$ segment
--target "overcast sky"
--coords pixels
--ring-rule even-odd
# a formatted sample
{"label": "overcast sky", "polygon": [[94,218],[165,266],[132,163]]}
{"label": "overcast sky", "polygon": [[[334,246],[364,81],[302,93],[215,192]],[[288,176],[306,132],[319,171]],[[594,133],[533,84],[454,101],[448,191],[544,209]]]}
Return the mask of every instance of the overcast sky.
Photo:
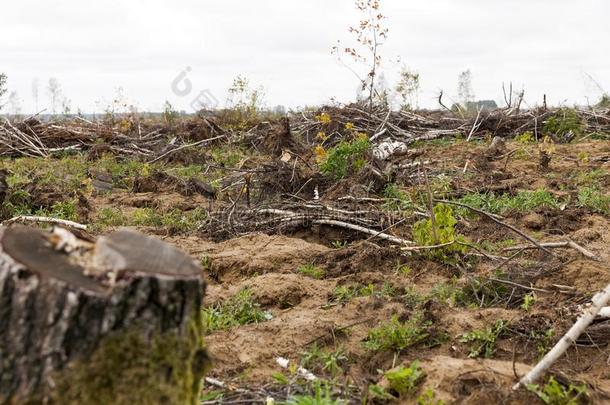
{"label": "overcast sky", "polygon": [[[339,38],[347,45],[351,39],[346,28],[359,19],[351,0],[139,0],[119,1],[56,0],[52,1],[8,0],[2,2],[0,32],[0,71],[8,74],[10,90],[19,92],[24,112],[33,112],[32,81],[37,77],[40,82],[40,110],[49,105],[46,87],[49,77],[56,77],[72,106],[86,112],[103,110],[121,86],[129,101],[142,110],[160,110],[166,99],[179,108],[189,110],[191,102],[201,91],[208,90],[222,104],[226,99],[226,90],[236,75],[242,74],[266,89],[266,105],[285,105],[291,107],[324,103],[334,97],[339,101],[351,101],[355,96],[358,81],[330,53],[331,48]],[[610,0],[381,0],[390,33],[383,50],[387,80],[391,83],[399,66],[394,61],[397,57],[421,74],[422,85],[420,105],[433,108],[439,89],[456,98],[458,72],[471,69],[476,98],[502,100],[501,83],[512,81],[516,88],[524,87],[529,105],[540,103],[545,92],[550,103],[585,103],[599,98],[600,90],[586,77],[588,73],[604,88],[610,92],[610,55],[608,51]],[[192,91],[182,96],[172,93],[172,81],[188,67]]]}

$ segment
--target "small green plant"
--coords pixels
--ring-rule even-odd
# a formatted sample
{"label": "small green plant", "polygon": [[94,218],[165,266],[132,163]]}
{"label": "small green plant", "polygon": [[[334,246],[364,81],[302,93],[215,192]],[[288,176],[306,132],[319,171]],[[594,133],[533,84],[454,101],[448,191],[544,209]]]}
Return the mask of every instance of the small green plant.
{"label": "small green plant", "polygon": [[535,137],[533,133],[529,131],[523,133],[518,135],[515,137],[515,141],[521,144],[525,144],[534,143],[535,141]]}
{"label": "small green plant", "polygon": [[385,373],[385,377],[387,378],[391,388],[399,394],[399,396],[407,396],[413,394],[425,375],[425,374],[420,365],[419,361],[413,361],[409,367],[400,366],[394,370],[390,370]]}
{"label": "small green plant", "polygon": [[343,372],[342,366],[347,362],[348,358],[343,348],[340,347],[334,350],[322,350],[315,342],[303,355],[301,359],[301,365],[305,368],[316,371],[328,372],[333,378],[338,374]]}
{"label": "small green plant", "polygon": [[348,403],[341,399],[333,399],[331,394],[329,384],[324,384],[324,388],[321,383],[317,381],[314,385],[314,391],[312,395],[293,395],[287,400],[286,405],[345,405]]}
{"label": "small green plant", "polygon": [[551,328],[550,328],[543,332],[539,332],[533,331],[529,334],[536,342],[537,349],[539,357],[543,357],[548,351],[554,341],[555,331]]}
{"label": "small green plant", "polygon": [[315,279],[322,279],[325,275],[325,270],[313,264],[306,264],[301,266],[296,270],[301,274]]}
{"label": "small green plant", "polygon": [[496,341],[505,331],[507,322],[503,320],[498,320],[494,325],[481,330],[475,330],[464,334],[460,336],[459,341],[463,343],[470,343],[470,348],[469,357],[479,357],[484,356],[485,358],[489,358],[494,354]]}
{"label": "small green plant", "polygon": [[290,384],[290,380],[289,379],[284,373],[278,372],[274,372],[272,375],[273,380],[278,384],[282,385],[287,386]]}
{"label": "small green plant", "polygon": [[354,140],[350,141],[343,141],[338,144],[327,151],[324,159],[320,165],[320,171],[325,174],[335,179],[342,179],[351,171],[357,171],[361,169],[366,162],[365,157],[365,152],[369,149],[370,145],[368,138],[365,134],[358,134]]}
{"label": "small green plant", "polygon": [[212,266],[211,260],[209,256],[205,255],[200,260],[200,265],[203,271],[210,271],[211,269],[211,264]]}
{"label": "small green plant", "polygon": [[546,384],[541,387],[537,384],[531,384],[527,386],[528,390],[534,393],[547,405],[578,405],[583,397],[587,397],[587,389],[585,385],[576,385],[570,384],[567,386],[560,384],[552,375]]}
{"label": "small green plant", "polygon": [[331,294],[331,302],[343,304],[358,296],[358,286],[350,285],[342,285],[344,286],[339,286],[335,288]]}
{"label": "small green plant", "polygon": [[604,169],[599,168],[587,171],[581,170],[575,173],[572,177],[574,177],[575,181],[578,186],[585,186],[598,188],[602,188],[602,180],[607,177],[610,176],[610,172]]}
{"label": "small green plant", "polygon": [[605,195],[601,190],[596,187],[583,187],[578,190],[578,198],[577,205],[581,207],[589,209],[594,212],[610,215],[610,195]]}
{"label": "small green plant", "polygon": [[331,246],[336,249],[340,249],[345,247],[347,245],[347,241],[343,240],[344,241],[336,240],[331,242]]}
{"label": "small green plant", "polygon": [[436,395],[432,388],[427,388],[422,394],[417,397],[416,401],[417,405],[444,405],[444,401],[435,399]]}
{"label": "small green plant", "polygon": [[424,255],[444,261],[447,261],[450,257],[457,253],[463,253],[467,250],[466,246],[454,242],[462,238],[456,236],[455,227],[457,221],[453,215],[453,210],[448,204],[437,204],[433,210],[435,221],[434,225],[431,219],[420,220],[414,224],[412,231],[414,241],[421,246],[428,246],[451,243],[450,245],[426,251]]}
{"label": "small green plant", "polygon": [[369,331],[367,338],[364,343],[364,347],[369,350],[377,352],[382,351],[389,351],[400,352],[408,347],[415,345],[424,341],[430,337],[428,330],[432,323],[424,320],[422,314],[416,312],[407,322],[400,322],[397,316],[393,316],[391,320]]}
{"label": "small green plant", "polygon": [[98,211],[96,221],[95,220],[96,225],[104,227],[109,226],[114,226],[112,227],[121,226],[127,224],[128,220],[122,210],[108,207],[104,207]]}
{"label": "small green plant", "polygon": [[[522,191],[513,196],[506,194],[500,196],[490,193],[472,193],[464,195],[458,202],[496,214],[504,214],[509,211],[524,212],[529,212],[543,207],[552,208],[558,208],[561,204],[559,200],[552,194],[548,191],[543,189],[539,189],[534,191]],[[474,215],[465,208],[459,210],[460,215],[469,216]]]}
{"label": "small green plant", "polygon": [[385,186],[382,194],[385,200],[384,207],[389,210],[396,211],[412,211],[414,205],[409,194],[402,190],[394,183],[390,183]]}
{"label": "small green plant", "polygon": [[387,401],[396,399],[397,398],[387,392],[385,388],[379,385],[375,384],[370,384],[368,387],[368,399],[371,400]]}
{"label": "small green plant", "polygon": [[203,321],[207,334],[219,330],[228,329],[236,326],[262,322],[270,318],[270,314],[260,309],[260,305],[253,300],[251,290],[244,289],[223,303],[208,307],[203,309]]}
{"label": "small green plant", "polygon": [[523,297],[523,301],[521,305],[521,309],[525,310],[523,311],[529,312],[536,300],[536,298],[533,292],[530,292]]}

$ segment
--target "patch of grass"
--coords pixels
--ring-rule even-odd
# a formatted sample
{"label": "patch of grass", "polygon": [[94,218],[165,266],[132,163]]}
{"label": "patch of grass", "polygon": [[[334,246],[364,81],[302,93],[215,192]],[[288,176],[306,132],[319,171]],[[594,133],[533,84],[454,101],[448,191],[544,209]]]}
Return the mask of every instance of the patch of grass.
{"label": "patch of grass", "polygon": [[408,193],[399,188],[396,184],[392,183],[388,183],[385,187],[382,193],[383,197],[386,201],[383,206],[386,209],[394,211],[406,211],[410,212],[415,207],[412,200]]}
{"label": "patch of grass", "polygon": [[396,392],[402,397],[412,395],[424,378],[425,374],[420,365],[420,362],[416,360],[411,363],[409,367],[400,366],[395,369],[387,371],[385,375],[390,385],[390,388]]}
{"label": "patch of grass", "polygon": [[602,185],[601,181],[606,177],[610,176],[610,172],[601,168],[590,170],[589,171],[581,170],[572,175],[577,185],[580,186],[595,187],[600,188]]}
{"label": "patch of grass", "polygon": [[417,405],[445,405],[444,401],[440,400],[436,400],[436,395],[432,388],[429,388],[426,390],[420,395],[416,398],[416,401]]}
{"label": "patch of grass", "polygon": [[325,270],[313,264],[306,264],[301,266],[296,270],[301,274],[315,279],[322,279],[325,275]]}
{"label": "patch of grass", "polygon": [[347,363],[348,359],[344,349],[340,347],[334,350],[326,350],[322,349],[315,343],[301,356],[301,366],[312,371],[316,371],[329,373],[333,378],[343,372],[343,366]]}
{"label": "patch of grass", "polygon": [[271,315],[267,312],[262,310],[259,304],[255,302],[249,289],[244,289],[223,303],[208,307],[203,309],[203,320],[205,329],[208,334],[218,330],[228,329],[236,326],[262,322],[268,320]]}
{"label": "patch of grass", "polygon": [[343,141],[330,149],[324,152],[325,157],[320,165],[320,171],[325,174],[335,179],[342,179],[350,172],[355,172],[361,169],[366,162],[365,155],[370,146],[369,138],[364,134],[359,134],[353,141]]}
{"label": "patch of grass", "polygon": [[531,338],[532,338],[536,341],[536,345],[539,357],[542,358],[549,350],[554,342],[555,330],[550,328],[543,332],[539,332],[533,331],[530,334]]}
{"label": "patch of grass", "polygon": [[368,335],[364,343],[364,347],[374,352],[389,351],[400,352],[409,347],[425,341],[430,337],[428,330],[432,323],[424,320],[422,313],[417,313],[405,322],[401,322],[396,315],[389,321],[369,331]]}
{"label": "patch of grass", "polygon": [[330,388],[328,384],[324,384],[324,388],[320,382],[314,383],[314,390],[313,394],[307,395],[294,395],[287,399],[286,405],[346,405],[347,401],[340,399],[333,399]]}
{"label": "patch of grass", "polygon": [[489,358],[494,354],[496,341],[505,331],[507,322],[503,320],[498,320],[494,325],[484,329],[471,331],[460,336],[459,341],[463,343],[469,343],[470,347],[469,357],[479,357],[484,356],[485,358]]}
{"label": "patch of grass", "polygon": [[229,167],[233,167],[237,166],[239,162],[247,156],[246,151],[233,145],[222,145],[212,149],[211,154],[215,163],[222,166]]}
{"label": "patch of grass", "polygon": [[526,387],[531,392],[535,393],[542,402],[548,405],[578,405],[583,398],[587,397],[587,387],[584,385],[576,385],[570,384],[567,386],[560,384],[552,375],[546,384],[541,387],[539,384],[531,384]]}
{"label": "patch of grass", "polygon": [[[522,212],[529,212],[543,207],[552,208],[558,208],[561,203],[555,196],[548,191],[543,189],[539,189],[535,191],[522,191],[513,196],[506,194],[500,196],[490,193],[472,193],[464,195],[458,202],[496,214],[503,214],[509,211]],[[474,215],[465,208],[461,208],[458,212],[464,216],[470,216]]]}
{"label": "patch of grass", "polygon": [[62,202],[57,202],[53,204],[50,210],[38,210],[34,215],[43,216],[49,216],[55,218],[72,221],[78,221],[78,216],[75,201],[64,201]]}
{"label": "patch of grass", "polygon": [[131,216],[126,216],[124,212],[117,208],[112,208],[106,207],[99,210],[94,225],[94,229],[102,230],[110,226],[147,226],[161,228],[167,228],[170,232],[177,233],[181,233],[190,231],[196,228],[203,220],[207,218],[207,214],[203,209],[199,208],[189,211],[183,211],[176,209],[163,212],[150,208],[137,208]]}
{"label": "patch of grass", "polygon": [[584,124],[580,118],[576,110],[569,108],[562,108],[555,113],[548,119],[544,123],[542,131],[544,135],[551,134],[562,137],[563,136],[570,132],[577,136],[582,135],[584,128]]}
{"label": "patch of grass", "polygon": [[533,143],[535,142],[535,138],[534,134],[530,131],[527,131],[523,133],[518,135],[514,138],[515,142],[522,144],[528,144]]}
{"label": "patch of grass", "polygon": [[348,303],[351,299],[358,297],[374,297],[382,299],[389,299],[397,296],[401,293],[393,284],[386,282],[380,286],[370,283],[367,285],[360,284],[348,285],[344,285],[336,287],[331,294],[330,301],[331,303],[340,304]]}
{"label": "patch of grass", "polygon": [[578,190],[577,205],[580,207],[586,208],[594,212],[601,213],[606,215],[610,215],[610,195],[605,195],[599,188],[595,187],[583,187]]}

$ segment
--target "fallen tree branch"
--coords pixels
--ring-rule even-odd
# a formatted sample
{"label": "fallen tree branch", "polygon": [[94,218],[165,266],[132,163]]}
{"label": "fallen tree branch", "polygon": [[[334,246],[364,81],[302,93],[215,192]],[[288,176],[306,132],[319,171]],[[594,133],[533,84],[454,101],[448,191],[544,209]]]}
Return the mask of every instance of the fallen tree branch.
{"label": "fallen tree branch", "polygon": [[[547,248],[563,248],[567,247],[575,249],[579,252],[584,256],[592,260],[596,261],[600,261],[600,258],[593,253],[583,247],[572,241],[568,240],[569,241],[550,242],[540,243],[541,246]],[[503,251],[528,250],[534,249],[537,247],[528,245],[526,246],[514,246],[508,247],[503,249]]]}
{"label": "fallen tree branch", "polygon": [[515,390],[536,382],[550,367],[554,362],[558,360],[571,345],[575,343],[578,338],[595,318],[603,307],[610,301],[610,284],[604,290],[596,294],[592,299],[592,303],[590,307],[586,309],[576,322],[570,329],[544,357],[538,364],[524,376],[521,379],[513,388]]}
{"label": "fallen tree branch", "polygon": [[357,231],[371,235],[391,242],[397,244],[401,245],[405,245],[414,244],[414,242],[387,234],[376,231],[375,230],[356,225],[341,221],[333,220],[322,219],[312,221],[313,224],[321,224],[341,227]]}
{"label": "fallen tree branch", "polygon": [[453,201],[445,200],[437,200],[433,200],[436,202],[454,205],[460,206],[471,210],[487,217],[498,224],[503,226],[511,230],[530,242],[535,246],[549,254],[553,255],[548,249],[544,247],[537,241],[522,231],[517,228],[502,221],[498,219],[496,215],[492,214],[465,204]]}
{"label": "fallen tree branch", "polygon": [[6,225],[11,223],[23,221],[26,222],[37,222],[48,223],[67,226],[78,229],[85,230],[87,229],[87,225],[81,224],[76,222],[48,217],[36,216],[30,216],[20,215],[7,220],[2,223],[2,225]]}

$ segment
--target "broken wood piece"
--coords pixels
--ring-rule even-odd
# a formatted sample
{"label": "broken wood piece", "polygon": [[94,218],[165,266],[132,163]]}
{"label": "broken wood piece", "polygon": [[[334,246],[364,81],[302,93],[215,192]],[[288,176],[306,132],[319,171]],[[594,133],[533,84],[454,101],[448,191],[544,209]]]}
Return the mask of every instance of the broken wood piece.
{"label": "broken wood piece", "polygon": [[54,218],[49,217],[37,216],[32,216],[20,215],[7,220],[2,223],[2,225],[6,225],[17,222],[38,222],[47,223],[66,226],[82,230],[87,230],[87,225],[82,224],[72,221]]}
{"label": "broken wood piece", "polygon": [[[583,247],[579,245],[574,241],[568,240],[569,241],[550,242],[540,243],[541,246],[545,248],[564,248],[568,247],[576,250],[586,257],[592,260],[596,261],[600,261],[600,258],[593,253]],[[535,249],[536,246],[527,245],[523,246],[514,246],[508,247],[503,249],[503,251],[528,250]]]}
{"label": "broken wood piece", "polygon": [[604,290],[598,293],[592,298],[592,302],[590,306],[586,308],[573,326],[569,330],[543,358],[540,362],[525,375],[521,378],[519,382],[513,386],[515,390],[536,382],[551,366],[558,359],[563,355],[566,350],[576,342],[579,337],[597,316],[601,309],[607,305],[610,300],[610,284]]}
{"label": "broken wood piece", "polygon": [[[0,326],[0,403],[117,403],[150,404],[173,403],[196,404],[198,399],[199,386],[208,358],[202,344],[203,329],[200,310],[205,288],[198,265],[187,256],[168,244],[135,232],[121,231],[101,238],[85,252],[86,243],[68,254],[55,248],[52,242],[56,236],[33,227],[0,227]],[[122,276],[114,283],[108,284],[106,271],[120,271]],[[95,268],[96,277],[86,276],[85,267]],[[110,266],[96,270],[94,259]]]}

